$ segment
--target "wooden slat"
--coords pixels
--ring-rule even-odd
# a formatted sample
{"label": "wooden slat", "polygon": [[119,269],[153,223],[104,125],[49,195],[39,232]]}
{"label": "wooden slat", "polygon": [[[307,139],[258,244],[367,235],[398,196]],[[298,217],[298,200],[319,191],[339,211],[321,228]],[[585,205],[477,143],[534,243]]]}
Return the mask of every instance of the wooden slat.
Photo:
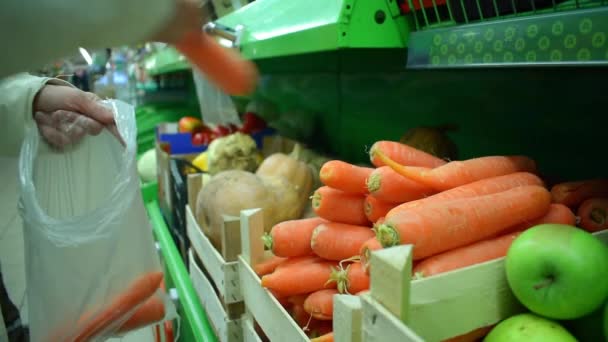
{"label": "wooden slat", "polygon": [[260,325],[265,333],[271,341],[287,341],[291,342],[306,341],[310,341],[300,327],[295,323],[291,317],[270,292],[261,286],[260,280],[253,270],[249,265],[244,257],[239,257],[239,272],[241,284],[241,288],[246,307]]}
{"label": "wooden slat", "polygon": [[264,231],[263,213],[261,209],[249,209],[241,211],[241,242],[242,256],[249,265],[254,265],[264,260],[264,247],[262,239]]}
{"label": "wooden slat", "polygon": [[[363,309],[363,341],[368,342],[385,342],[389,341],[410,342],[421,342],[426,341],[421,338],[387,310],[384,306],[375,301],[369,294],[360,295]],[[442,322],[436,324],[445,324]]]}
{"label": "wooden slat", "polygon": [[240,217],[235,217],[223,215],[223,222],[221,238],[221,248],[223,259],[228,262],[236,261],[239,254],[241,254],[240,222]]}
{"label": "wooden slat", "polygon": [[358,296],[346,295],[336,295],[333,299],[333,313],[333,322],[334,340],[337,342],[362,342],[362,309],[361,300]]}
{"label": "wooden slat", "polygon": [[193,285],[197,292],[207,315],[216,332],[220,341],[225,342],[235,342],[243,340],[243,329],[241,323],[241,319],[229,320],[227,315],[223,308],[222,303],[216,295],[212,285],[206,278],[196,263],[191,249],[189,251],[190,275]]}
{"label": "wooden slat", "polygon": [[203,179],[202,174],[188,174],[187,176],[188,204],[191,208],[196,208],[196,204],[199,192],[203,185]]}
{"label": "wooden slat", "polygon": [[238,275],[238,263],[235,261],[227,263],[198,226],[195,218],[191,210],[190,206],[186,206],[186,212],[187,234],[191,244],[192,248],[199,258],[222,296],[226,304],[236,303],[242,301],[242,297]]}
{"label": "wooden slat", "polygon": [[252,319],[250,317],[248,318],[244,318],[242,323],[243,329],[243,341],[246,342],[260,342],[262,341],[258,335],[257,334],[254,327]]}

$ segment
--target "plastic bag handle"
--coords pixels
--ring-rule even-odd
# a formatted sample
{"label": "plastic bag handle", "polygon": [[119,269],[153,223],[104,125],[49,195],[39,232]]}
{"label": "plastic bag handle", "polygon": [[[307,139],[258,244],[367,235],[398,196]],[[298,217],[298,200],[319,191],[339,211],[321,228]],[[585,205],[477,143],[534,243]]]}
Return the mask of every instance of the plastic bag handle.
{"label": "plastic bag handle", "polygon": [[106,237],[111,232],[108,228],[109,224],[123,215],[138,192],[139,184],[134,165],[136,158],[136,137],[137,131],[133,106],[119,100],[106,100],[101,103],[112,110],[118,132],[124,143],[124,148],[121,158],[121,168],[116,176],[114,186],[109,197],[105,200],[104,204],[87,213],[67,218],[59,219],[50,216],[41,208],[36,195],[36,190],[33,179],[34,167],[40,141],[40,135],[34,122],[26,128],[25,138],[20,151],[19,170],[20,192],[19,209],[24,222],[28,223],[28,227],[38,229],[44,234],[57,246],[73,246]]}

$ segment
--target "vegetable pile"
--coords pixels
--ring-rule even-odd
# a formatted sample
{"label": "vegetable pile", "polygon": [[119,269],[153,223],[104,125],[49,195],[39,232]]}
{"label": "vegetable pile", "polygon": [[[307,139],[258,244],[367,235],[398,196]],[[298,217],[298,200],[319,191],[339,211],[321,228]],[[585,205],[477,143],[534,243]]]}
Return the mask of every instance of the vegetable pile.
{"label": "vegetable pile", "polygon": [[[594,231],[608,228],[606,213],[608,209],[608,181],[598,180],[560,184],[549,191],[537,174],[536,162],[527,156],[490,156],[448,162],[433,155],[400,142],[378,141],[370,149],[370,160],[374,167],[363,167],[336,160],[327,161],[319,171],[319,178],[324,185],[318,188],[311,198],[314,211],[318,217],[279,222],[264,237],[264,244],[275,256],[254,267],[263,284],[293,316],[303,329],[312,336],[324,335],[322,340],[331,340],[331,332],[317,328],[332,319],[332,297],[337,293],[357,295],[369,289],[369,258],[371,251],[403,244],[413,244],[414,279],[428,277],[504,257],[515,239],[530,228],[545,223],[575,226],[576,219],[573,209],[577,208],[583,229]],[[467,336],[480,338],[489,332],[489,326],[462,336],[463,340],[469,340]]]}

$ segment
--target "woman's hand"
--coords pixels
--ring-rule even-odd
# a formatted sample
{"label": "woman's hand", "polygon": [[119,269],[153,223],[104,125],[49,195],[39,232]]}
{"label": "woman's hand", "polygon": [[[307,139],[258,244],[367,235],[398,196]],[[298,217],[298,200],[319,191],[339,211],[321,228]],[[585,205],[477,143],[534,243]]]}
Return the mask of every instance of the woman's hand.
{"label": "woman's hand", "polygon": [[95,94],[84,92],[76,88],[58,85],[45,85],[39,92],[34,101],[34,119],[41,134],[48,143],[57,148],[61,149],[69,145],[76,143],[86,135],[97,135],[106,127],[116,136],[119,137],[114,122],[112,111],[102,105]]}

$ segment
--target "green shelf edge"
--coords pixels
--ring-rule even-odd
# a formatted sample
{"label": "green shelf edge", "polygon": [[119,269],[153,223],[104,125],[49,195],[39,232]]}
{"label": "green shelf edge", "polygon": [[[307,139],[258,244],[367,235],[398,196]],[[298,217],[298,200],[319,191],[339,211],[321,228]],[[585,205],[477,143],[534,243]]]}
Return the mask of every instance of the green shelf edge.
{"label": "green shelf edge", "polygon": [[179,71],[189,70],[191,67],[185,57],[172,47],[168,46],[157,51],[146,58],[143,63],[143,67],[149,74],[153,76]]}
{"label": "green shelf edge", "polygon": [[181,317],[183,326],[185,320],[191,328],[192,336],[196,342],[213,342],[218,341],[207,317],[203,307],[190,279],[187,269],[172,239],[167,226],[161,213],[160,208],[156,199],[157,189],[157,182],[144,184],[141,187],[141,191],[150,220],[152,224],[155,236],[160,246],[166,266],[166,270],[177,290],[182,309],[181,311],[185,317]]}

